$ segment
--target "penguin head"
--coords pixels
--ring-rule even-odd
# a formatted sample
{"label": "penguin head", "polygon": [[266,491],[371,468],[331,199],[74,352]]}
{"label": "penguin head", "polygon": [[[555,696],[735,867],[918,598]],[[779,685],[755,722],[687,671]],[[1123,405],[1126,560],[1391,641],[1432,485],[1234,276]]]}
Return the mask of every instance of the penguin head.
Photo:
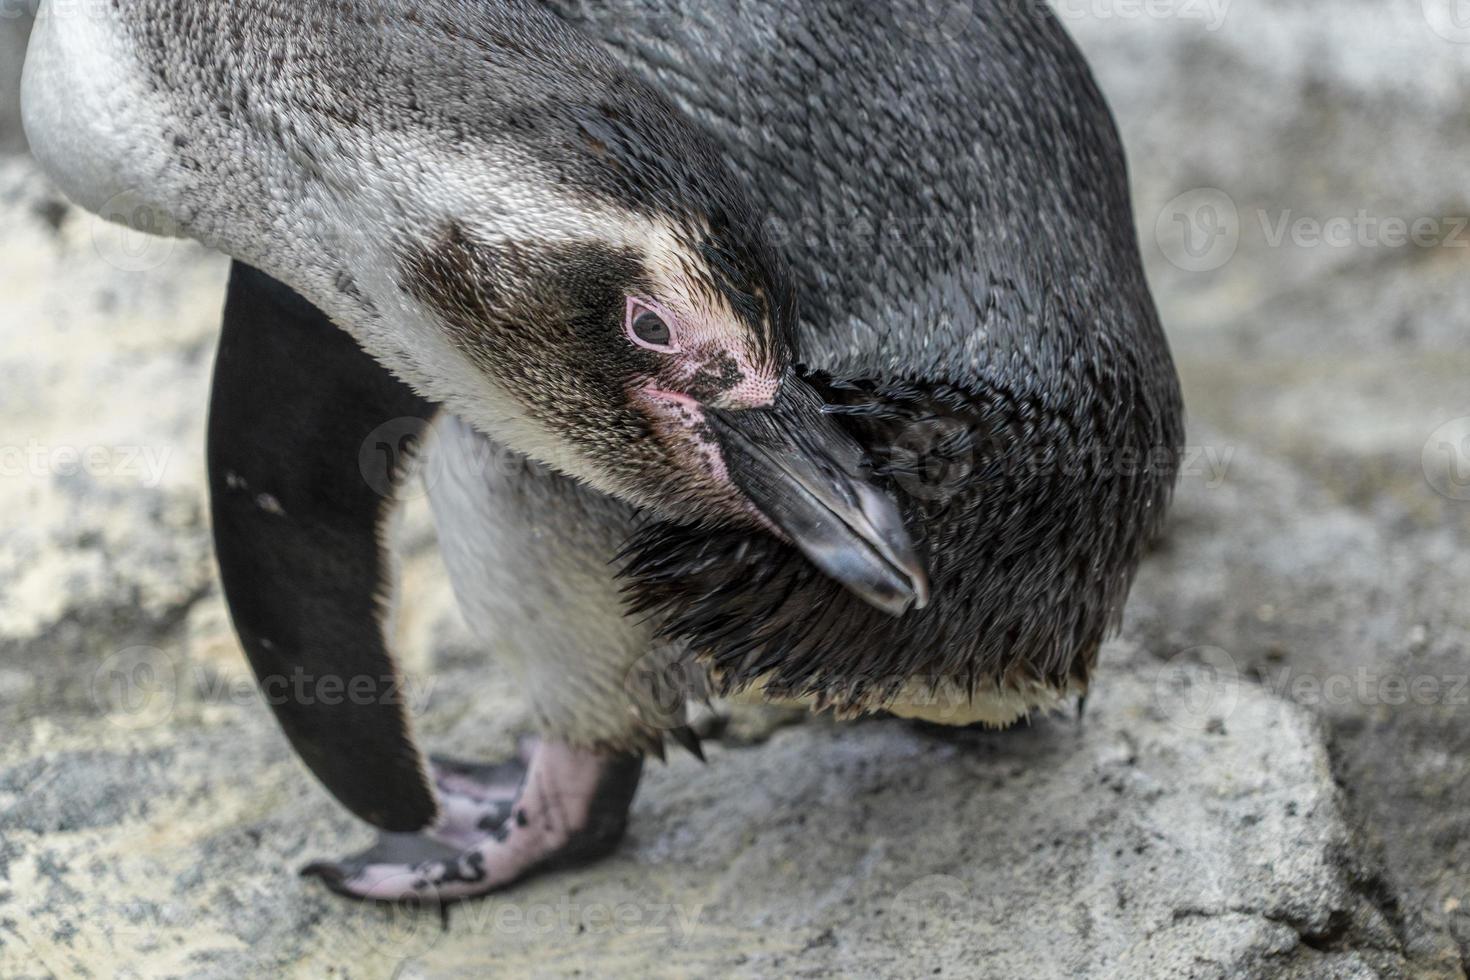
{"label": "penguin head", "polygon": [[666,519],[702,524],[745,524],[793,542],[824,570],[876,605],[896,614],[926,601],[926,578],[894,502],[869,480],[859,446],[822,412],[820,399],[792,367],[796,300],[788,271],[744,192],[710,142],[654,96],[611,106],[605,103],[537,116],[512,153],[514,166],[485,167],[503,182],[434,225],[430,237],[400,251],[398,289],[418,306],[412,317],[428,323],[457,367],[437,375],[456,379],[440,401],[510,446]]}

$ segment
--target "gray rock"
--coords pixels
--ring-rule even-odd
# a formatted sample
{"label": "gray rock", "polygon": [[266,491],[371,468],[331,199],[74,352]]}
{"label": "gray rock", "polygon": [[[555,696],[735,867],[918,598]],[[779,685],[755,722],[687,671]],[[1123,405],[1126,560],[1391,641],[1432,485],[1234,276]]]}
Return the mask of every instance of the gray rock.
{"label": "gray rock", "polygon": [[[1387,883],[1429,959],[1470,961],[1470,859],[1464,815],[1470,811],[1470,611],[1462,598],[1470,591],[1470,494],[1464,493],[1470,450],[1452,421],[1470,415],[1470,350],[1465,343],[1470,201],[1453,165],[1470,147],[1470,132],[1461,124],[1470,60],[1470,35],[1452,18],[1454,3],[1426,0],[1414,3],[1229,4],[1217,30],[1183,16],[1110,22],[1094,14],[1109,4],[1071,4],[1093,13],[1069,21],[1113,102],[1130,151],[1141,240],[1185,381],[1193,446],[1231,460],[1225,481],[1186,480],[1169,543],[1142,574],[1127,634],[1162,657],[1202,645],[1225,649],[1241,673],[1322,716],[1336,773],[1346,785],[1354,817],[1382,850]],[[1206,245],[1204,187],[1228,199],[1225,241],[1236,245],[1195,270],[1175,238],[1157,231],[1182,214]],[[1385,219],[1427,223],[1429,247],[1386,234]],[[1334,221],[1350,240],[1334,245],[1324,226]],[[1324,224],[1272,237],[1304,218]]]}
{"label": "gray rock", "polygon": [[[708,766],[683,755],[653,769],[636,806],[631,838],[612,860],[453,911],[447,932],[434,919],[341,902],[290,873],[307,859],[363,841],[288,753],[262,705],[248,698],[184,709],[146,723],[115,714],[74,719],[63,736],[42,719],[0,757],[0,821],[13,854],[0,881],[0,963],[42,963],[58,974],[103,973],[122,962],[149,976],[253,976],[288,969],[387,977],[404,965],[427,975],[656,974],[922,976],[1241,976],[1266,972],[1311,977],[1400,975],[1407,961],[1396,915],[1359,859],[1314,717],[1245,681],[1217,680],[1199,665],[1160,667],[1131,649],[1118,648],[1083,721],[1056,718],[1010,733],[947,732],[890,721],[785,728],[763,744],[712,750]],[[495,672],[458,668],[444,680],[455,693],[507,686]],[[451,743],[497,727],[471,718],[446,738]]]}

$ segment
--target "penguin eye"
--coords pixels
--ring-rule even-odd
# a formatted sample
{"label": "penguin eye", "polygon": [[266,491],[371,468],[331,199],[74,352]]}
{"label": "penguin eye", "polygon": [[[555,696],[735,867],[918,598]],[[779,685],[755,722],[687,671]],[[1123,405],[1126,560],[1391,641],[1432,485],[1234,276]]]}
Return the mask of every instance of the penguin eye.
{"label": "penguin eye", "polygon": [[659,312],[636,300],[630,299],[627,312],[626,331],[630,339],[637,345],[645,348],[662,352],[670,352],[674,351],[672,330],[666,317]]}
{"label": "penguin eye", "polygon": [[651,311],[644,311],[634,320],[632,329],[638,339],[651,346],[669,346],[671,335],[668,326],[659,315]]}

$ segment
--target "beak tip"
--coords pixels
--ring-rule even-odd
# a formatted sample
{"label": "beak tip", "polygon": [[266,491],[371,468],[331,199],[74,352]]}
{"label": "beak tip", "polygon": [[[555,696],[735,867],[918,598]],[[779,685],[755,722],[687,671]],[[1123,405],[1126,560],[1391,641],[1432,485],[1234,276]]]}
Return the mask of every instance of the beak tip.
{"label": "beak tip", "polygon": [[927,568],[914,547],[897,500],[871,482],[861,447],[832,420],[815,391],[802,384],[787,384],[784,396],[769,409],[706,412],[720,444],[734,485],[748,498],[751,506],[817,567],[872,607],[896,618],[929,605],[932,593]]}
{"label": "beak tip", "polygon": [[912,611],[922,610],[930,604],[931,592],[927,575],[921,565],[903,566],[903,571],[908,574],[898,578],[890,578],[881,584],[873,583],[859,584],[857,580],[846,578],[838,578],[843,584],[870,605],[895,618],[900,618]]}
{"label": "beak tip", "polygon": [[916,563],[904,569],[909,575],[909,594],[897,615],[901,616],[911,611],[919,611],[928,607],[932,598],[929,580],[926,572],[922,566]]}
{"label": "beak tip", "polygon": [[932,595],[930,585],[927,575],[921,569],[914,577],[914,594],[913,609],[922,610],[929,606]]}

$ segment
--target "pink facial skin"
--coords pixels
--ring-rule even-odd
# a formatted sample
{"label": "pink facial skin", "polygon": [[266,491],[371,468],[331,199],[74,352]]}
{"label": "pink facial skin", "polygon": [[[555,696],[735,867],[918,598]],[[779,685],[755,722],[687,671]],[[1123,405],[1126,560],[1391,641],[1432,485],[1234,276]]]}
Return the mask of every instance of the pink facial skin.
{"label": "pink facial skin", "polygon": [[[762,407],[772,403],[780,383],[780,373],[759,360],[752,351],[752,340],[743,328],[724,319],[715,320],[702,316],[684,314],[652,298],[639,296],[627,299],[624,332],[630,343],[662,355],[654,386],[667,394],[685,396],[698,403],[729,409]],[[649,344],[634,331],[634,322],[645,312],[653,312],[667,325],[670,335],[668,345]]]}
{"label": "pink facial skin", "polygon": [[702,406],[689,396],[667,391],[651,386],[642,389],[661,436],[670,441],[685,441],[702,458],[709,473],[719,485],[726,486],[731,483],[720,446],[709,437]]}
{"label": "pink facial skin", "polygon": [[[660,368],[633,391],[653,420],[660,437],[670,444],[685,443],[703,461],[706,474],[720,487],[732,486],[721,448],[711,435],[704,416],[705,405],[728,409],[755,408],[771,404],[780,385],[780,371],[757,360],[751,352],[751,340],[740,327],[681,316],[668,306],[648,297],[629,297],[624,329],[629,342],[659,354]],[[633,331],[634,320],[648,310],[658,315],[670,329],[668,345],[648,344]],[[741,508],[765,526],[770,523],[749,504]]]}

